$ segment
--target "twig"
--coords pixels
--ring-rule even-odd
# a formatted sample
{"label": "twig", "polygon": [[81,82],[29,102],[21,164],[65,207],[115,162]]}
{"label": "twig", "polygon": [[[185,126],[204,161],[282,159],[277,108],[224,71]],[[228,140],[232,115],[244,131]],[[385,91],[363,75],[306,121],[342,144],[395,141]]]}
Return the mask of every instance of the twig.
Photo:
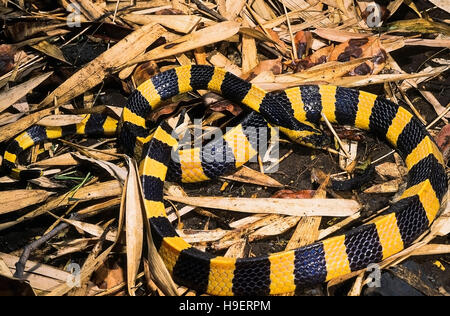
{"label": "twig", "polygon": [[448,103],[444,111],[434,120],[428,125],[427,126],[426,128],[429,129],[432,127],[447,114],[450,110],[450,103]]}
{"label": "twig", "polygon": [[291,26],[290,20],[288,14],[287,9],[285,5],[284,0],[281,1],[283,6],[286,17],[286,19],[292,44],[292,60],[295,60],[297,57],[297,49],[295,43],[294,37]]}
{"label": "twig", "polygon": [[[57,235],[63,230],[69,227],[68,223],[63,222],[47,233],[40,238],[25,246],[19,260],[16,264],[16,271],[14,277],[21,279],[24,277],[24,272],[26,263],[28,260],[32,252],[36,250],[41,246]],[[89,214],[85,214],[81,215],[82,214],[75,213],[70,216],[70,220],[80,220],[85,218],[89,216]]]}
{"label": "twig", "polygon": [[116,5],[114,12],[112,23],[116,24],[115,23],[115,22],[118,11],[120,0],[117,0]]}
{"label": "twig", "polygon": [[287,153],[282,157],[278,160],[278,162],[273,165],[272,164],[269,168],[265,169],[265,173],[270,173],[270,171],[280,164],[280,163],[293,153],[293,151],[291,148],[288,153]]}
{"label": "twig", "polygon": [[334,129],[331,124],[327,118],[324,113],[321,113],[322,116],[324,120],[331,132],[332,132],[334,136],[337,140],[339,144],[347,159],[350,159],[350,155],[345,148],[344,145]]}
{"label": "twig", "polygon": [[415,107],[409,99],[406,94],[401,88],[398,84],[397,81],[395,84],[397,88],[400,92],[403,98],[413,112],[421,122],[425,125],[426,123],[426,121]]}
{"label": "twig", "polygon": [[227,19],[215,11],[210,9],[206,6],[203,4],[201,0],[193,0],[193,2],[197,5],[198,9],[199,9],[207,13],[212,16],[218,20],[222,22],[227,21]]}

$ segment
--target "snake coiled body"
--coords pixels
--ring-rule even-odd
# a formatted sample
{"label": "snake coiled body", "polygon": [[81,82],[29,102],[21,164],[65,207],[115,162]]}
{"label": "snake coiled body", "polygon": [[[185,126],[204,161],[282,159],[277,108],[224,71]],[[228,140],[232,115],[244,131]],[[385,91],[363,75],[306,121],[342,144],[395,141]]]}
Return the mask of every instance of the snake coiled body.
{"label": "snake coiled body", "polygon": [[[381,261],[406,248],[424,232],[437,216],[447,190],[447,181],[442,154],[424,126],[405,109],[379,96],[351,89],[325,85],[302,86],[279,92],[268,93],[249,83],[221,69],[207,66],[184,66],[158,74],[144,83],[133,93],[124,109],[121,122],[98,115],[87,116],[84,122],[71,127],[59,128],[34,127],[16,138],[6,150],[3,161],[5,169],[19,176],[22,171],[15,168],[17,156],[21,151],[44,139],[57,138],[71,133],[86,134],[115,134],[118,128],[120,142],[125,152],[140,159],[140,170],[144,193],[146,210],[155,244],[175,282],[196,290],[215,295],[264,295],[291,292],[302,286],[326,281]],[[236,259],[213,255],[196,249],[180,238],[166,216],[163,200],[163,186],[167,176],[185,182],[194,182],[208,180],[241,165],[257,153],[243,127],[267,123],[278,128],[294,141],[313,147],[322,147],[328,140],[317,127],[323,113],[331,123],[350,125],[370,131],[396,148],[404,160],[409,171],[407,188],[396,203],[374,220],[342,235],[320,241],[305,247],[255,258]],[[218,150],[236,159],[211,164],[203,162],[201,149],[178,151],[179,162],[171,162],[171,151],[178,146],[178,141],[172,134],[172,128],[164,121],[151,136],[145,118],[164,100],[196,89],[207,89],[221,94],[229,100],[240,103],[260,114],[254,114],[235,127],[223,137],[222,148],[212,144],[208,150]],[[237,145],[231,140],[241,138],[240,146],[250,148],[243,157]]]}

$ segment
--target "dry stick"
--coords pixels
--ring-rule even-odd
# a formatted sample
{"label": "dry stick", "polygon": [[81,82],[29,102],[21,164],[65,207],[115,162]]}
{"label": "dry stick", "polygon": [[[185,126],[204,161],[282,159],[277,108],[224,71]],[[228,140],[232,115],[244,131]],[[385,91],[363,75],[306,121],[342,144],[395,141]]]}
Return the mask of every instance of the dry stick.
{"label": "dry stick", "polygon": [[207,13],[222,22],[227,21],[227,19],[218,13],[213,10],[209,9],[208,7],[203,4],[201,0],[193,0],[193,2],[197,5],[198,9],[203,11]]}
{"label": "dry stick", "polygon": [[68,215],[69,214],[79,205],[81,201],[77,201],[61,216],[57,216],[51,212],[49,210],[49,215],[50,215],[56,218],[56,221],[45,231],[44,235],[48,233],[54,229],[62,220],[63,222],[63,217]]}
{"label": "dry stick", "polygon": [[120,0],[117,0],[116,5],[114,12],[112,23],[116,24],[115,23],[115,22],[118,11]]}
{"label": "dry stick", "polygon": [[[47,242],[62,231],[70,226],[70,224],[63,222],[47,233],[40,238],[25,246],[19,260],[15,265],[16,267],[16,271],[14,277],[21,279],[24,277],[24,272],[26,263],[28,260],[32,252],[38,249],[39,247]],[[71,215],[69,219],[74,220],[80,220],[89,217],[89,214],[85,214],[81,215],[81,214],[76,213]]]}
{"label": "dry stick", "polygon": [[277,163],[271,166],[265,170],[265,173],[268,173],[277,166],[284,160],[293,153],[293,149],[290,149],[288,153],[286,153],[283,157],[279,159]]}
{"label": "dry stick", "polygon": [[426,120],[423,118],[419,112],[412,103],[409,99],[404,91],[400,87],[396,81],[395,84],[397,88],[400,92],[405,101],[416,116],[424,125],[426,124]]}
{"label": "dry stick", "polygon": [[261,18],[257,16],[256,12],[254,12],[250,5],[249,6],[247,2],[245,5],[247,9],[250,14],[254,19],[259,26],[260,26],[262,30],[268,37],[269,38],[271,38],[271,36],[267,30],[263,25],[261,22]]}
{"label": "dry stick", "polygon": [[85,154],[89,157],[94,158],[96,158],[91,156],[93,155],[87,154],[86,153],[86,151],[92,151],[100,153],[114,157],[119,158],[123,158],[127,155],[121,154],[111,153],[104,150],[100,150],[92,147],[87,147],[80,145],[72,143],[63,139],[60,139],[59,141],[82,152],[84,154]]}
{"label": "dry stick", "polygon": [[297,49],[295,43],[294,36],[292,30],[290,21],[287,10],[285,5],[284,0],[281,1],[283,6],[286,17],[286,19],[292,44],[292,60],[295,60],[297,57]]}
{"label": "dry stick", "polygon": [[429,129],[433,126],[447,114],[450,110],[450,103],[448,103],[444,111],[434,120],[425,128]]}
{"label": "dry stick", "polygon": [[[127,284],[126,282],[122,282],[117,285],[105,290],[94,295],[95,296],[105,296],[110,295],[116,293],[126,286],[127,286]],[[136,277],[137,280],[143,278],[145,273],[144,272],[140,272]]]}
{"label": "dry stick", "polygon": [[346,158],[350,159],[350,155],[349,154],[345,148],[344,145],[334,129],[331,124],[327,118],[324,113],[321,113],[322,116],[326,124],[337,140],[340,146],[346,157]]}
{"label": "dry stick", "polygon": [[84,30],[83,30],[75,36],[66,42],[67,43],[62,44],[59,48],[62,48],[68,45],[85,33],[90,29],[92,25],[87,26]]}
{"label": "dry stick", "polygon": [[264,170],[263,162],[260,155],[258,154],[257,158],[258,160],[259,168],[261,173],[263,174],[265,173]]}

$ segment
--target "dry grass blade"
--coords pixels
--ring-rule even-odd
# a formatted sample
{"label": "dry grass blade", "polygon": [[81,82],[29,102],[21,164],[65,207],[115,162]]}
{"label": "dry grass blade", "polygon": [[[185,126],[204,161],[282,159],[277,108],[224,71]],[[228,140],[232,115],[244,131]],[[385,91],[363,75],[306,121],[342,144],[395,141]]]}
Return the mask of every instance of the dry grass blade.
{"label": "dry grass blade", "polygon": [[360,209],[359,203],[353,200],[337,199],[286,199],[264,198],[255,199],[251,198],[234,198],[212,197],[182,197],[166,196],[165,199],[201,207],[249,213],[281,214],[295,216],[334,216],[338,217],[351,216]]}

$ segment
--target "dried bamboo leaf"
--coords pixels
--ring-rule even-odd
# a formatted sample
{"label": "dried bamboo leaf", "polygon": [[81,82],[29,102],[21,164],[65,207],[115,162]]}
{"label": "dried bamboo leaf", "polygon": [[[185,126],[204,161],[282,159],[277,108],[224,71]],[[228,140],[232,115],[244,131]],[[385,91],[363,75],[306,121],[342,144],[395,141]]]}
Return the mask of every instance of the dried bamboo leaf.
{"label": "dried bamboo leaf", "polygon": [[344,42],[348,41],[352,39],[357,39],[366,38],[374,35],[371,33],[361,33],[346,31],[338,29],[330,28],[318,28],[313,31],[312,32],[321,37],[328,40],[333,41],[340,42]]}
{"label": "dried bamboo leaf", "polygon": [[448,13],[450,13],[450,1],[448,0],[430,0],[431,3],[443,10],[447,12]]}
{"label": "dried bamboo leaf", "polygon": [[126,64],[128,66],[138,63],[164,58],[186,52],[201,47],[222,41],[227,39],[239,32],[240,24],[235,22],[222,22],[217,24],[192,33],[156,48]]}
{"label": "dried bamboo leaf", "polygon": [[242,69],[243,73],[247,73],[248,72],[257,66],[259,62],[258,59],[257,52],[256,41],[254,38],[244,34],[242,37]]}
{"label": "dried bamboo leaf", "polygon": [[115,164],[109,162],[91,158],[85,156],[78,153],[72,153],[72,156],[79,160],[86,161],[96,164],[102,168],[106,171],[112,176],[123,183],[123,181],[124,183],[127,176],[127,172],[124,168],[120,167]]}
{"label": "dried bamboo leaf", "polygon": [[135,164],[132,159],[127,158],[129,170],[126,188],[126,210],[125,214],[126,218],[126,237],[127,259],[127,280],[128,292],[131,296],[135,296],[136,280],[140,264],[142,254],[143,242],[143,212],[141,208],[139,189],[140,191],[139,183],[140,179],[137,166]]}
{"label": "dried bamboo leaf", "polygon": [[16,122],[18,120],[26,114],[24,113],[19,113],[13,114],[6,112],[1,114],[0,115],[0,126],[2,126]]}
{"label": "dried bamboo leaf", "polygon": [[37,124],[38,125],[50,127],[61,126],[65,126],[73,124],[77,124],[81,122],[86,116],[87,115],[50,115],[40,120]]}
{"label": "dried bamboo leaf", "polygon": [[9,277],[13,277],[13,274],[6,264],[1,258],[0,260],[0,275],[6,276]]}
{"label": "dried bamboo leaf", "polygon": [[[79,160],[74,159],[71,153],[67,153],[62,155],[47,159],[39,161],[31,165],[32,166],[42,167],[57,166],[72,166],[79,165]],[[101,152],[94,152],[94,151],[90,153],[93,159],[97,159],[101,161],[110,161],[118,159],[116,155],[117,153],[117,149],[108,149]],[[111,155],[107,154],[111,152]]]}
{"label": "dried bamboo leaf", "polygon": [[[283,2],[287,8],[293,11],[297,10],[300,16],[303,20],[308,21],[320,17],[320,19],[312,26],[319,27],[325,27],[332,24],[329,18],[326,17],[321,11],[320,6],[315,10],[313,5],[304,0],[283,0]],[[315,2],[315,5],[320,5],[320,2]]]}
{"label": "dried bamboo leaf", "polygon": [[[97,225],[79,221],[67,219],[61,219],[66,223],[70,224],[78,229],[96,237],[101,237],[104,232],[105,229]],[[115,231],[109,231],[105,237],[106,240],[114,242],[116,240],[117,236],[117,232]]]}
{"label": "dried bamboo leaf", "polygon": [[195,207],[187,206],[182,208],[176,212],[168,212],[172,209],[170,208],[166,209],[167,215],[168,213],[168,218],[170,222],[174,222],[176,220],[180,217],[190,212],[195,209]]}
{"label": "dried bamboo leaf", "polygon": [[[77,5],[80,11],[83,15],[88,21],[94,21],[100,19],[104,16],[106,15],[107,11],[96,3],[92,1],[88,0],[62,0],[64,1],[68,1],[73,4]],[[113,18],[110,16],[106,16],[105,19],[109,22],[113,22]]]}
{"label": "dried bamboo leaf", "polygon": [[[33,289],[44,291],[50,291],[57,286],[66,282],[72,279],[72,275],[68,272],[61,270],[57,269],[53,267],[36,262],[31,261],[27,261],[25,268],[25,275],[24,273],[25,280],[29,281]],[[3,260],[10,270],[15,274],[15,265],[19,258],[15,256],[3,253],[0,253],[0,259]]]}
{"label": "dried bamboo leaf", "polygon": [[67,64],[71,64],[65,59],[64,55],[61,50],[58,46],[52,44],[45,40],[31,46],[33,48],[51,57],[59,60]]}
{"label": "dried bamboo leaf", "polygon": [[356,220],[361,216],[360,212],[358,212],[353,215],[341,221],[334,225],[320,231],[319,230],[319,235],[317,239],[319,240],[323,239],[328,236],[348,225]]}
{"label": "dried bamboo leaf", "polygon": [[80,188],[78,191],[66,194],[50,200],[45,204],[35,210],[24,215],[13,221],[2,223],[0,225],[0,231],[9,228],[27,220],[29,220],[53,210],[59,207],[63,207],[71,204],[73,200],[78,200],[85,201],[117,196],[121,194],[122,188],[117,180],[99,183]]}
{"label": "dried bamboo leaf", "polygon": [[248,216],[236,221],[229,223],[229,226],[236,229],[238,228],[242,228],[244,226],[249,225],[258,221],[265,217],[267,217],[271,215],[262,214],[258,214],[256,215]]}
{"label": "dried bamboo leaf", "polygon": [[350,216],[359,210],[360,206],[355,200],[335,199],[283,199],[261,198],[256,199],[248,198],[235,198],[213,197],[183,197],[165,196],[166,199],[195,206],[241,212],[250,213],[281,214],[295,216],[334,216],[338,217],[342,216]]}
{"label": "dried bamboo leaf", "polygon": [[379,184],[374,185],[368,188],[363,191],[365,193],[370,193],[374,194],[375,193],[379,194],[388,193],[394,193],[398,192],[400,184],[402,183],[402,179],[395,179],[390,181],[389,181]]}
{"label": "dried bamboo leaf", "polygon": [[307,80],[310,81],[325,81],[339,78],[371,58],[372,57],[363,57],[359,58],[345,62],[341,62],[333,61],[323,64],[315,66],[302,72],[290,75],[291,74],[280,75],[276,76],[276,82],[282,83],[283,82],[290,82],[298,84],[301,84]]}
{"label": "dried bamboo leaf", "polygon": [[365,76],[354,76],[350,77],[336,78],[334,84],[338,86],[351,87],[356,87],[369,85],[382,83],[402,80],[423,77],[432,77],[440,74],[443,71],[439,70],[427,74],[423,73],[411,74],[385,74]]}
{"label": "dried bamboo leaf", "polygon": [[2,204],[2,208],[0,210],[0,215],[16,211],[32,205],[40,203],[45,201],[55,193],[42,190],[9,190],[7,191],[0,192],[0,203]]}
{"label": "dried bamboo leaf", "polygon": [[379,175],[394,178],[401,178],[404,173],[405,175],[407,171],[405,167],[401,166],[399,166],[395,163],[389,162],[385,162],[374,167],[376,171]]}
{"label": "dried bamboo leaf", "polygon": [[98,241],[98,238],[79,238],[81,239],[70,240],[72,241],[61,243],[52,243],[51,245],[56,248],[57,248],[57,252],[52,254],[48,256],[48,259],[53,260],[60,257],[70,254],[84,251],[85,250],[94,243]]}
{"label": "dried bamboo leaf", "polygon": [[231,245],[227,251],[224,255],[224,257],[233,258],[243,258],[245,254],[247,246],[247,241],[245,240],[240,240]]}
{"label": "dried bamboo leaf", "polygon": [[321,217],[313,216],[311,217],[301,217],[298,223],[297,228],[293,234],[297,236],[292,236],[287,245],[285,250],[289,250],[294,249],[311,244],[318,239],[319,233],[319,228],[321,221]]}
{"label": "dried bamboo leaf", "polygon": [[[129,60],[134,58],[140,54],[150,45],[160,37],[165,31],[161,26],[153,24],[147,24],[129,35],[74,74],[50,94],[41,102],[40,106],[43,107],[52,103],[56,97],[59,104],[63,104],[69,101],[73,98],[79,95],[101,83],[112,67],[119,67]],[[123,57],[126,50],[126,58]]]}
{"label": "dried bamboo leaf", "polygon": [[33,125],[46,116],[48,116],[56,108],[54,107],[42,110],[38,112],[29,115],[11,124],[4,126],[0,128],[0,143],[10,139],[21,132]]}
{"label": "dried bamboo leaf", "polygon": [[232,181],[255,184],[257,185],[271,187],[285,187],[283,185],[271,177],[267,175],[260,172],[254,170],[245,166],[243,166],[231,175],[227,176],[222,176],[221,178]]}
{"label": "dried bamboo leaf", "polygon": [[416,256],[431,255],[446,254],[450,253],[450,245],[444,244],[428,244],[421,247],[414,251],[410,254]]}
{"label": "dried bamboo leaf", "polygon": [[40,85],[44,81],[51,76],[54,72],[49,72],[38,76],[31,79],[26,82],[16,86],[7,91],[2,92],[0,95],[0,113],[2,112],[26,95],[33,89]]}
{"label": "dried bamboo leaf", "polygon": [[436,38],[438,39],[406,39],[405,41],[405,45],[412,46],[419,46],[438,47],[445,47],[449,48],[450,46],[450,39],[442,39]]}
{"label": "dried bamboo leaf", "polygon": [[401,20],[390,23],[386,26],[389,31],[404,32],[409,32],[430,33],[439,33],[449,37],[450,33],[450,26],[443,23],[432,21],[434,20],[428,19],[419,18],[417,19]]}
{"label": "dried bamboo leaf", "polygon": [[214,23],[211,20],[201,17],[190,15],[149,15],[131,14],[127,14],[121,17],[126,20],[137,24],[144,25],[150,23],[157,23],[163,26],[184,34],[189,33],[201,22],[208,24]]}
{"label": "dried bamboo leaf", "polygon": [[294,216],[290,216],[288,217],[280,218],[280,219],[268,225],[261,228],[249,235],[249,241],[251,242],[257,240],[263,239],[264,238],[276,236],[284,233],[296,225],[300,219],[300,217]]}
{"label": "dried bamboo leaf", "polygon": [[360,296],[362,291],[363,286],[364,274],[365,273],[360,273],[357,277],[351,289],[348,294],[348,296]]}
{"label": "dried bamboo leaf", "polygon": [[183,230],[177,230],[177,232],[186,242],[191,243],[195,243],[210,242],[219,240],[225,236],[228,232],[220,229],[214,230],[197,230],[185,229]]}

